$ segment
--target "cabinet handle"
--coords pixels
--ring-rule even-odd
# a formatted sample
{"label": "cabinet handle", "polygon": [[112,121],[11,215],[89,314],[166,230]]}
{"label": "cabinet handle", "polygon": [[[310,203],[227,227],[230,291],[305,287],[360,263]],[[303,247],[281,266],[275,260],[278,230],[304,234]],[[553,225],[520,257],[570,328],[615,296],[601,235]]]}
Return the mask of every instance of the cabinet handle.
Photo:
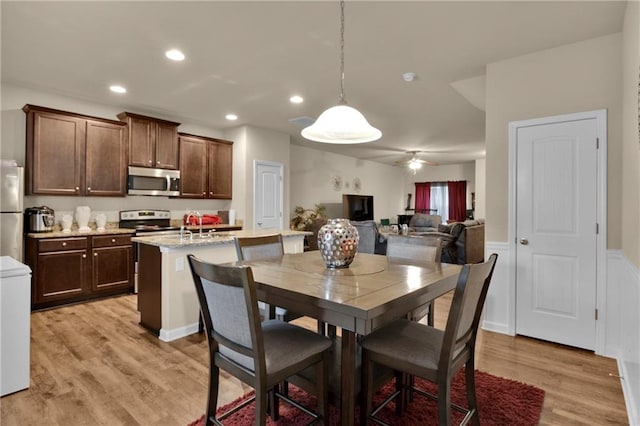
{"label": "cabinet handle", "polygon": [[78,190],[79,192],[79,188],[77,185],[75,188],[76,193]]}
{"label": "cabinet handle", "polygon": [[151,164],[152,164],[152,160],[149,160],[148,163]]}
{"label": "cabinet handle", "polygon": [[116,241],[116,239],[114,238],[110,241],[113,243],[117,242]]}
{"label": "cabinet handle", "polygon": [[202,195],[205,196],[206,196],[206,192],[203,192]]}
{"label": "cabinet handle", "polygon": [[62,242],[62,246],[64,247],[68,244],[66,242]]}
{"label": "cabinet handle", "polygon": [[98,254],[96,251],[94,254],[94,257],[97,257],[98,255]]}
{"label": "cabinet handle", "polygon": [[87,257],[85,253],[84,255],[83,253],[82,258],[86,258]]}
{"label": "cabinet handle", "polygon": [[91,191],[91,187],[88,187],[87,190],[90,191]]}
{"label": "cabinet handle", "polygon": [[213,196],[213,192],[210,192],[209,195],[212,196]]}

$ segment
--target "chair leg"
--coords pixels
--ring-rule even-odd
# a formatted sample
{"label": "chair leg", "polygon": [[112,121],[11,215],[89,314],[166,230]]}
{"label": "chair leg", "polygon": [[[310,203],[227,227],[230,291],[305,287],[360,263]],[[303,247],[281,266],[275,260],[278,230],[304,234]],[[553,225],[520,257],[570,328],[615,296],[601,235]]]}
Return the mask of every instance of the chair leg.
{"label": "chair leg", "polygon": [[328,424],[329,415],[328,392],[328,367],[329,357],[326,350],[321,356],[321,361],[316,366],[316,383],[317,403],[318,405],[317,412],[323,417],[317,421],[320,426],[321,425]]}
{"label": "chair leg", "polygon": [[267,398],[267,391],[263,386],[259,386],[255,388],[255,419],[254,424],[257,426],[265,426],[266,424]]}
{"label": "chair leg", "polygon": [[267,397],[268,403],[268,413],[273,420],[276,421],[279,419],[279,399],[276,394],[279,390],[279,385],[275,385],[271,391],[270,390]]}
{"label": "chair leg", "polygon": [[434,326],[434,319],[435,317],[434,312],[435,304],[432,300],[428,305],[427,324],[428,325],[432,327]]}
{"label": "chair leg", "polygon": [[214,420],[216,413],[217,403],[219,388],[219,369],[212,361],[210,369],[209,386],[207,409],[205,422],[205,426],[207,426],[210,424],[215,424]]}
{"label": "chair leg", "polygon": [[471,419],[474,425],[479,426],[479,415],[478,411],[475,384],[475,373],[474,362],[473,358],[469,361],[468,361],[465,367],[465,376],[467,396],[468,406],[469,410],[474,410],[474,413]]}
{"label": "chair leg", "polygon": [[361,375],[361,384],[360,397],[361,401],[360,406],[360,426],[369,425],[369,417],[372,407],[372,396],[373,390],[371,389],[373,382],[373,362],[370,361],[367,349],[363,349],[362,352]]}
{"label": "chair leg", "polygon": [[399,371],[395,371],[395,388],[399,393],[396,399],[396,415],[401,416],[405,410],[406,406],[406,392],[407,390],[405,385],[407,377],[405,373]]}
{"label": "chair leg", "polygon": [[438,382],[438,410],[439,426],[447,426],[451,424],[451,400],[450,396],[451,386],[451,380],[447,378],[444,382]]}

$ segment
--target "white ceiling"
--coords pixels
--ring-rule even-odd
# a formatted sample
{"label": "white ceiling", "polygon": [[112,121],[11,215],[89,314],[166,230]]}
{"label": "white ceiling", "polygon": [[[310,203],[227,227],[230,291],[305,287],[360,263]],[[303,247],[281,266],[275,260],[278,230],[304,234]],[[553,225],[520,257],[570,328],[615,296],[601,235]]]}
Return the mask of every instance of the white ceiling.
{"label": "white ceiling", "polygon": [[[621,31],[626,3],[613,1],[455,2],[348,1],[346,5],[345,90],[348,103],[361,111],[373,125],[384,132],[381,140],[366,145],[336,146],[307,142],[299,134],[301,129],[287,120],[299,117],[317,117],[324,109],[337,103],[339,92],[339,7],[337,1],[267,2],[19,2],[1,1],[2,82],[40,89],[164,118],[186,120],[221,129],[247,124],[276,130],[290,134],[294,143],[390,164],[409,157],[403,151],[427,151],[420,157],[443,164],[467,161],[484,156],[484,111],[473,105],[483,106],[485,64],[549,48]],[[188,57],[183,63],[168,62],[163,53],[170,48],[180,48]],[[107,89],[114,82],[127,86],[128,94],[116,96]],[[288,98],[295,93],[305,97],[304,104],[290,104]],[[404,82],[402,73],[413,71],[419,77],[412,83]],[[229,123],[223,116],[233,111],[240,119]]]}

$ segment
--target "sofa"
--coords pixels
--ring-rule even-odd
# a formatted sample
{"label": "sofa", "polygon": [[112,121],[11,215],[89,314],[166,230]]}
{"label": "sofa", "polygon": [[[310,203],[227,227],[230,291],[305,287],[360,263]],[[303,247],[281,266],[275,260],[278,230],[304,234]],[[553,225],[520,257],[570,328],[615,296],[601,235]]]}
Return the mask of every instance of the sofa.
{"label": "sofa", "polygon": [[425,216],[437,216],[437,218],[429,218],[426,227],[427,218],[420,218],[417,222],[418,226],[410,227],[410,231],[415,235],[419,235],[428,238],[441,238],[442,242],[442,261],[448,263],[464,264],[467,263],[478,263],[484,261],[485,231],[484,219],[470,220],[445,224],[439,223],[433,231],[434,226],[427,226],[437,223],[440,216],[434,215],[422,215]]}
{"label": "sofa", "polygon": [[364,221],[353,221],[349,222],[358,230],[359,237],[358,252],[362,253],[379,254],[386,254],[386,239],[379,231],[376,222],[372,220],[366,220]]}

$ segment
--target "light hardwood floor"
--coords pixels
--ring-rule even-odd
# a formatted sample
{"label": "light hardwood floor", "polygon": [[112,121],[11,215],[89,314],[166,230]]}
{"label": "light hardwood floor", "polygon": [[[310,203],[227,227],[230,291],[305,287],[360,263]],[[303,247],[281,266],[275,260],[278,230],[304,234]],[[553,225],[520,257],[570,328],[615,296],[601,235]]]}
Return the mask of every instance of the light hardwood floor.
{"label": "light hardwood floor", "polygon": [[[137,325],[139,317],[136,311],[136,296],[131,295],[34,313],[31,318],[31,385],[29,389],[0,399],[1,421],[2,426],[53,425],[170,425],[183,426],[199,417],[204,411],[207,390],[208,352],[204,336],[194,335],[169,343],[164,343]],[[594,425],[627,424],[627,418],[619,379],[608,374],[618,374],[615,361],[584,351],[522,337],[513,337],[481,331],[477,347],[478,369],[531,384],[547,391],[540,423],[544,425]],[[220,405],[229,402],[250,389],[227,375],[221,386]],[[447,295],[436,302],[436,326],[443,328],[451,297]],[[314,328],[315,322],[309,319],[300,319],[301,324]]]}

